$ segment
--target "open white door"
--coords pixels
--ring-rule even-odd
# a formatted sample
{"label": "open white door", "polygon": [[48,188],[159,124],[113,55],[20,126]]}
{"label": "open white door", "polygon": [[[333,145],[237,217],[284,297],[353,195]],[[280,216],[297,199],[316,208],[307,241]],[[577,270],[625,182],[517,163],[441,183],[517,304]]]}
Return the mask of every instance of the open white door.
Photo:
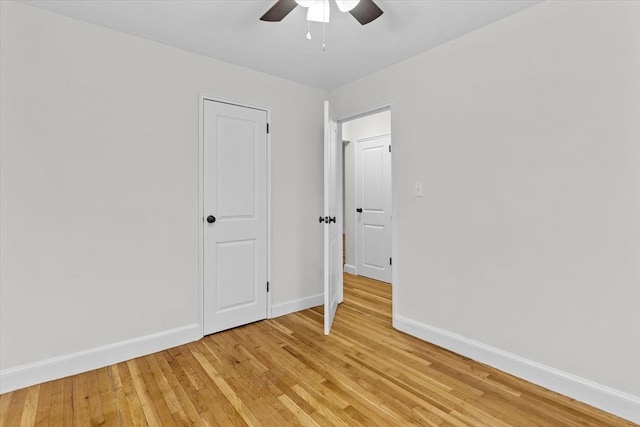
{"label": "open white door", "polygon": [[324,334],[328,336],[337,308],[338,304],[342,302],[342,288],[343,284],[342,267],[342,239],[343,221],[341,213],[342,209],[342,156],[341,141],[337,124],[332,117],[329,102],[325,100],[324,107],[324,194],[325,198],[324,217],[320,218],[325,229],[324,238]]}

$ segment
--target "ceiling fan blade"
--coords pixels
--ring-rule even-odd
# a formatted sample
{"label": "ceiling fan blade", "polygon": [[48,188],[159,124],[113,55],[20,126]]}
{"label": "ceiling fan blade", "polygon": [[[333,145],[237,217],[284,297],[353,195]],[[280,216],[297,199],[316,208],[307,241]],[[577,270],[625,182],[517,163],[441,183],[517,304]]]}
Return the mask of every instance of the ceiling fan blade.
{"label": "ceiling fan blade", "polygon": [[372,0],[360,0],[357,6],[350,11],[351,15],[359,22],[363,25],[365,25],[376,19],[384,13]]}
{"label": "ceiling fan blade", "polygon": [[271,22],[276,22],[280,21],[288,15],[297,5],[296,0],[278,0],[259,20]]}

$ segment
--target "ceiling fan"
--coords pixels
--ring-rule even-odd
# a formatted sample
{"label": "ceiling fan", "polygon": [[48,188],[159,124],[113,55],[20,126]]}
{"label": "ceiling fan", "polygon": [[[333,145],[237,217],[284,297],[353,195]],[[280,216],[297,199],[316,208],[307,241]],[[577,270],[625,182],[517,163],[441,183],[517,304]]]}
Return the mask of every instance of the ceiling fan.
{"label": "ceiling fan", "polygon": [[[298,5],[308,8],[307,15],[307,21],[329,22],[329,10],[330,12],[329,0],[277,0],[277,2],[259,19],[263,21],[274,22],[279,22],[291,12]],[[342,12],[349,12],[360,24],[365,25],[371,22],[383,14],[383,11],[371,0],[334,0],[338,8]]]}

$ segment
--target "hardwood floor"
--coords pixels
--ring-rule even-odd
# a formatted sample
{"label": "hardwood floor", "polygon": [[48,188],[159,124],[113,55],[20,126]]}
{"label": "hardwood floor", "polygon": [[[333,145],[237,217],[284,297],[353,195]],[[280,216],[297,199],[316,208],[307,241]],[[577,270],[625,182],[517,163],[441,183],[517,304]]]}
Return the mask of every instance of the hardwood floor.
{"label": "hardwood floor", "polygon": [[390,285],[345,274],[345,302],[339,307],[331,336],[322,336],[322,307],[315,308],[208,336],[197,342],[75,376],[0,395],[0,426],[40,425],[61,426],[111,425],[128,426],[218,425],[391,426],[419,425],[484,426],[630,426],[634,424],[391,329]]}

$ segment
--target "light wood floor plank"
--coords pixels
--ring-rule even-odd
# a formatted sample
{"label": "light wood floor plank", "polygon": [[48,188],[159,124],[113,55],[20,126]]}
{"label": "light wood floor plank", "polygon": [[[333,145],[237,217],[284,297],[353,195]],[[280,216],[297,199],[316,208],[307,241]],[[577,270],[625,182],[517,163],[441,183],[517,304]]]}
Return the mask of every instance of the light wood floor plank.
{"label": "light wood floor plank", "polygon": [[105,411],[102,404],[98,375],[100,370],[95,370],[87,373],[88,380],[87,389],[87,397],[91,419],[90,418],[91,425],[105,425]]}
{"label": "light wood floor plank", "polygon": [[84,423],[90,423],[90,414],[88,400],[87,380],[91,373],[90,372],[83,375],[77,375],[73,377],[73,393],[72,397],[74,421],[74,425],[80,426]]}
{"label": "light wood floor plank", "polygon": [[29,388],[18,390],[6,395],[9,402],[7,406],[6,412],[0,415],[0,419],[2,419],[3,423],[2,425],[11,426],[19,425],[25,405],[25,401]]}
{"label": "light wood floor plank", "polygon": [[[53,381],[47,384],[51,384],[51,388],[49,392],[51,396],[50,401],[50,405],[48,423],[45,423],[38,419],[36,423],[40,425],[47,425],[52,426],[63,425],[64,399],[65,381]],[[0,425],[3,425],[1,421]]]}
{"label": "light wood floor plank", "polygon": [[132,426],[144,426],[148,424],[144,414],[143,404],[142,402],[144,398],[138,394],[127,362],[118,364],[118,368],[117,372],[121,382],[128,411]]}
{"label": "light wood floor plank", "polygon": [[345,275],[345,302],[339,306],[331,335],[323,336],[323,309],[318,307],[208,336],[199,341],[94,371],[0,395],[0,426],[74,426],[96,425],[119,426],[336,426],[546,426],[633,426],[629,422],[397,331],[391,326],[391,285],[360,277]]}
{"label": "light wood floor plank", "polygon": [[112,391],[109,373],[109,369],[100,369],[96,371],[97,375],[98,398],[100,399],[103,411],[103,421],[104,425],[115,426],[123,426],[123,425],[118,416],[118,412],[116,408],[116,401],[114,393]]}
{"label": "light wood floor plank", "polygon": [[116,411],[118,423],[119,426],[130,426],[134,424],[129,407],[129,405],[119,372],[118,365],[113,365],[107,368],[107,380],[109,383],[110,389],[108,395],[102,397],[111,401]]}
{"label": "light wood floor plank", "polygon": [[26,425],[38,424],[41,425],[51,425],[50,419],[53,396],[54,382],[48,382],[39,385],[39,389],[36,415],[34,420],[25,424]]}
{"label": "light wood floor plank", "polygon": [[22,414],[20,424],[21,427],[30,426],[35,424],[36,417],[40,390],[41,386],[37,385],[27,389],[27,394],[25,398],[24,408]]}

